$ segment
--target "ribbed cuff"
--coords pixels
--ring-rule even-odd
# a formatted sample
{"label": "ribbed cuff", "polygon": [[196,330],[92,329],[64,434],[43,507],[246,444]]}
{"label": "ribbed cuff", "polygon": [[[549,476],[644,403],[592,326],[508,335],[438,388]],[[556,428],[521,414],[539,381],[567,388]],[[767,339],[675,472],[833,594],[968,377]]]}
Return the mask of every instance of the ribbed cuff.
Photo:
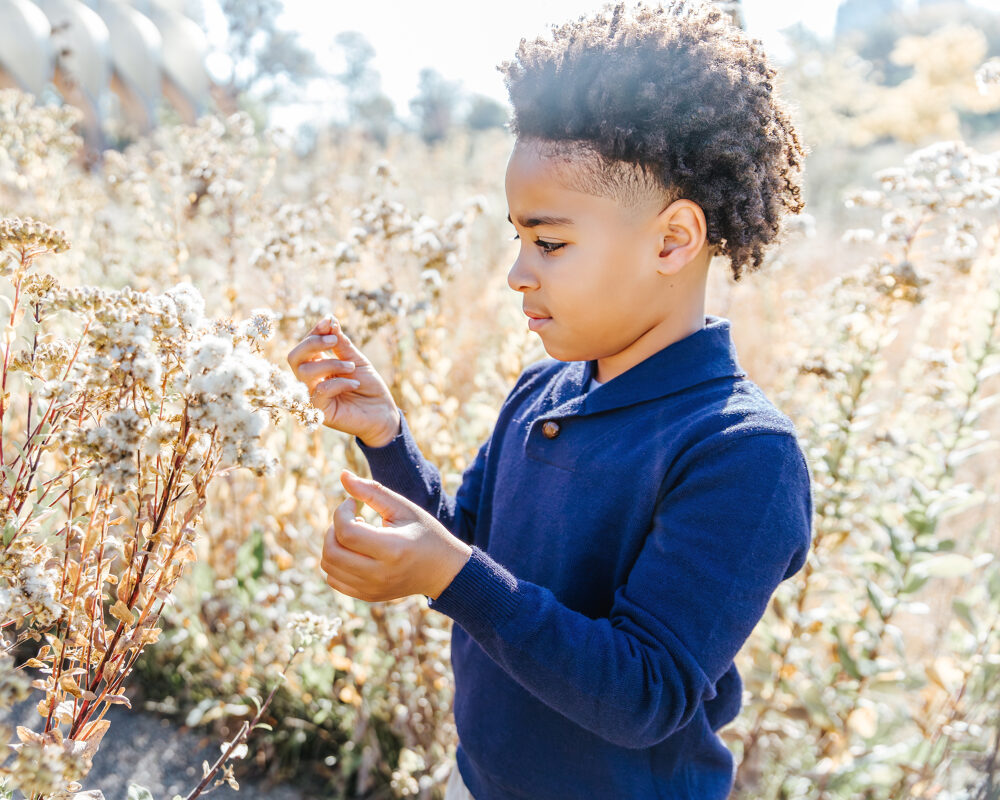
{"label": "ribbed cuff", "polygon": [[428,606],[447,615],[464,628],[474,637],[481,635],[495,635],[514,615],[521,600],[516,577],[481,549],[473,544],[471,556],[449,585],[441,592],[436,600],[428,598]]}
{"label": "ribbed cuff", "polygon": [[374,447],[367,445],[355,435],[354,440],[368,462],[373,478],[384,485],[391,487],[411,482],[415,464],[422,462],[422,456],[410,430],[404,413],[400,410],[400,430],[394,438],[382,446]]}

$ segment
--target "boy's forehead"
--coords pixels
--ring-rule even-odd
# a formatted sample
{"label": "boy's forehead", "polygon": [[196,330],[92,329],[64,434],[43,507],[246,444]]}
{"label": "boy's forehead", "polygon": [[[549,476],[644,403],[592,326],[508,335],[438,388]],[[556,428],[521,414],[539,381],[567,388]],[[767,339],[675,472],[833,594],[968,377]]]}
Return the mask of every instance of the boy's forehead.
{"label": "boy's forehead", "polygon": [[[508,163],[505,181],[509,204],[514,212],[558,212],[567,202],[591,207],[595,201],[602,207],[610,203],[616,211],[629,215],[647,207],[662,211],[665,193],[654,178],[639,165],[626,162],[607,162],[585,143],[559,142],[530,139],[517,139]],[[527,216],[540,218],[545,215],[532,213]],[[562,221],[547,224],[567,224]],[[611,209],[603,208],[605,214]]]}
{"label": "boy's forehead", "polygon": [[508,221],[524,228],[531,228],[539,226],[574,226],[580,216],[597,198],[574,190],[548,171],[519,171],[513,177],[509,171],[506,189],[508,205]]}
{"label": "boy's forehead", "polygon": [[[554,207],[570,203],[577,203],[595,195],[581,187],[579,172],[581,165],[561,156],[555,158],[538,147],[517,145],[512,153],[508,166],[505,181],[509,204],[513,206],[518,215],[518,222],[524,227],[532,227],[539,224],[556,225],[571,225],[575,222],[569,215],[554,213]],[[531,212],[522,215],[520,211]],[[508,221],[513,221],[508,213]]]}
{"label": "boy's forehead", "polygon": [[508,163],[508,177],[513,171],[532,182],[550,183],[570,188],[577,182],[581,172],[589,166],[581,156],[576,156],[564,150],[557,150],[554,145],[543,142],[517,140]]}

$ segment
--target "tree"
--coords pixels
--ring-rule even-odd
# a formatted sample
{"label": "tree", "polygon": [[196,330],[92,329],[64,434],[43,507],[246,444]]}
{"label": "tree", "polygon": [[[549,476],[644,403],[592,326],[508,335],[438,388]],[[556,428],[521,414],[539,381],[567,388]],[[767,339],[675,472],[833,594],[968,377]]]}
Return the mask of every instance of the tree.
{"label": "tree", "polygon": [[282,0],[221,0],[220,4],[228,24],[228,37],[226,51],[232,65],[224,90],[232,98],[251,98],[266,105],[291,96],[307,81],[324,75],[313,54],[301,46],[295,33],[279,29],[277,19],[283,8]]}
{"label": "tree", "polygon": [[350,123],[358,126],[383,147],[387,144],[389,132],[396,121],[395,108],[390,98],[381,91],[381,77],[371,64],[376,52],[364,35],[356,31],[344,31],[335,36],[335,43],[342,48],[345,61],[345,70],[334,77],[345,87]]}
{"label": "tree", "polygon": [[467,127],[474,131],[480,131],[495,128],[504,128],[509,118],[509,112],[507,107],[488,96],[477,94],[471,98],[464,122]]}
{"label": "tree", "polygon": [[428,145],[432,145],[446,138],[452,128],[456,107],[461,96],[460,83],[445,80],[442,75],[432,68],[423,68],[420,73],[418,95],[410,101],[410,108],[417,117],[421,137]]}

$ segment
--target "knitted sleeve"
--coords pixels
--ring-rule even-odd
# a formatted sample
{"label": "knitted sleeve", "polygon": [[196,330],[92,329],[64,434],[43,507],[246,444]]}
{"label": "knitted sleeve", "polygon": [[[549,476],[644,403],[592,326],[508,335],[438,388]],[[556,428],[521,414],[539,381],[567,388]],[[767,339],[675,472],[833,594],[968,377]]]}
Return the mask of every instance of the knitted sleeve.
{"label": "knitted sleeve", "polygon": [[[454,497],[444,492],[440,471],[424,457],[409,427],[404,413],[400,411],[400,429],[394,439],[380,447],[371,447],[355,436],[354,440],[365,456],[375,480],[412,501],[432,514],[454,535],[468,544],[472,543],[484,472],[492,436],[481,445],[471,465],[464,471],[459,489]],[[544,360],[529,365],[521,374],[501,407],[501,414],[521,388],[546,365]]]}
{"label": "knitted sleeve", "polygon": [[473,462],[463,473],[461,485],[454,497],[444,491],[439,470],[424,457],[407,423],[405,415],[400,411],[400,429],[395,438],[381,447],[370,447],[355,436],[355,440],[365,456],[375,480],[407,498],[433,515],[455,536],[471,545],[482,482],[482,477],[490,443],[489,439],[481,445]]}

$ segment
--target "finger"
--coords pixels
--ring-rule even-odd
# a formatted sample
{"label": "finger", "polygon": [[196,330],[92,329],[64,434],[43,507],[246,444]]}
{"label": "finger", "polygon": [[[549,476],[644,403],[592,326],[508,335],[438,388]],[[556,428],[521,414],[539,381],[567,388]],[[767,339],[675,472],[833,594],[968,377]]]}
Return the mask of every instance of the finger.
{"label": "finger", "polygon": [[343,469],[340,476],[342,484],[349,495],[369,505],[382,517],[385,522],[396,522],[402,520],[410,520],[416,518],[415,507],[409,500],[374,480],[366,479],[356,475],[349,470]]}
{"label": "finger", "polygon": [[314,357],[325,351],[334,350],[339,338],[336,334],[321,335],[312,333],[305,338],[289,352],[287,359],[294,371],[300,364],[308,360],[314,360]]}
{"label": "finger", "polygon": [[357,364],[363,364],[368,362],[363,354],[353,343],[350,338],[343,330],[338,319],[335,316],[332,321],[332,334],[337,336],[338,340],[332,348],[335,355],[339,358],[351,361]]}
{"label": "finger", "polygon": [[314,405],[318,406],[335,397],[348,392],[356,390],[360,387],[360,382],[352,378],[340,377],[329,378],[317,384],[311,393],[310,396]]}
{"label": "finger", "polygon": [[364,594],[361,590],[348,581],[329,575],[325,575],[325,582],[334,589],[341,593],[353,598],[359,599],[363,599],[362,595]]}
{"label": "finger", "polygon": [[300,374],[308,378],[322,378],[340,373],[355,371],[356,366],[353,362],[336,359],[321,359],[306,362],[301,364],[299,370]]}
{"label": "finger", "polygon": [[367,534],[360,534],[356,528],[331,525],[327,530],[324,537],[324,544],[320,563],[323,569],[329,571],[339,571],[343,577],[352,576],[366,580],[370,579],[379,562],[374,558],[351,548],[349,543],[359,540],[362,535],[367,537]]}
{"label": "finger", "polygon": [[333,333],[332,329],[334,316],[333,314],[327,314],[319,320],[309,332],[309,334],[326,334]]}
{"label": "finger", "polygon": [[[335,509],[333,516],[333,524],[326,534],[324,541],[324,555],[329,545],[331,554],[338,556],[337,545],[356,554],[368,557],[369,561],[376,560],[384,553],[384,540],[379,530],[360,518],[356,518],[357,506],[353,498],[348,498]],[[355,566],[362,567],[364,562],[354,561]]]}

